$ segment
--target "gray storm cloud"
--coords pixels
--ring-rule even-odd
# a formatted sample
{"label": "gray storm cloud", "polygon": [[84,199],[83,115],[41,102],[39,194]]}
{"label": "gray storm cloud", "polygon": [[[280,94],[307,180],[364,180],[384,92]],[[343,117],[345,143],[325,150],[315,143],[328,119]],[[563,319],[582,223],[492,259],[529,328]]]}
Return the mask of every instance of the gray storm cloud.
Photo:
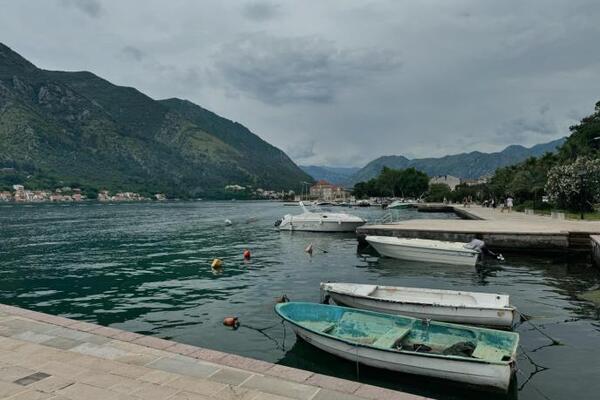
{"label": "gray storm cloud", "polygon": [[237,2],[181,0],[172,2],[121,0],[23,0],[3,3],[0,15],[0,40],[42,68],[62,70],[89,70],[117,84],[134,87],[155,98],[182,97],[247,126],[265,140],[289,152],[297,163],[360,167],[377,156],[395,154],[426,157],[472,151],[497,151],[511,144],[531,145],[568,135],[569,127],[591,112],[600,95],[600,4],[598,0],[527,0],[483,1],[478,0],[410,2],[379,0],[332,0],[325,2],[286,2],[274,0],[254,0]]}
{"label": "gray storm cloud", "polygon": [[302,101],[322,103],[332,101],[338,92],[349,85],[360,83],[396,69],[401,65],[398,54],[392,51],[364,49],[338,49],[333,42],[316,37],[277,38],[263,33],[255,33],[225,44],[216,55],[216,68],[223,76],[226,82],[238,90],[269,104],[278,105]]}

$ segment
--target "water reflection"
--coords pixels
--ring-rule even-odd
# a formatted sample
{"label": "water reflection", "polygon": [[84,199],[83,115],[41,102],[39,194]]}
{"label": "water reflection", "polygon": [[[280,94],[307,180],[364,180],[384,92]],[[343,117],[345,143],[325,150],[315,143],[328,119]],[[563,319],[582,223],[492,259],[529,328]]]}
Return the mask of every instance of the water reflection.
{"label": "water reflection", "polygon": [[[568,259],[531,257],[524,255],[509,255],[504,263],[490,262],[477,269],[381,259],[369,249],[359,248],[353,235],[276,232],[273,228],[273,221],[292,210],[275,203],[229,202],[180,202],[168,203],[70,206],[38,205],[30,207],[8,206],[0,208],[0,301],[42,311],[176,340],[183,342],[356,380],[356,367],[296,340],[289,327],[285,328],[272,310],[276,298],[286,293],[292,300],[319,302],[319,286],[321,280],[509,293],[513,303],[547,333],[560,340],[563,346],[548,346],[548,340],[524,324],[517,327],[523,349],[539,365],[549,368],[535,373],[536,367],[520,355],[517,391],[520,399],[543,399],[534,387],[556,398],[568,398],[574,393],[589,398],[600,392],[597,361],[600,357],[600,323],[597,307],[576,297],[581,292],[600,285],[598,273],[587,264]],[[362,381],[443,399],[476,398],[493,396],[452,384],[360,367],[358,376]],[[422,214],[412,211],[401,211],[399,218],[453,218],[444,214]],[[373,221],[384,213],[380,209],[354,209],[350,211]],[[239,316],[242,327],[235,331],[222,326],[224,316]],[[214,275],[209,263],[218,256],[224,263],[222,273]],[[324,251],[315,251],[312,257],[303,251],[310,242]],[[253,255],[249,262],[243,262],[242,251],[249,247]],[[232,226],[225,226],[224,219],[232,220]]]}

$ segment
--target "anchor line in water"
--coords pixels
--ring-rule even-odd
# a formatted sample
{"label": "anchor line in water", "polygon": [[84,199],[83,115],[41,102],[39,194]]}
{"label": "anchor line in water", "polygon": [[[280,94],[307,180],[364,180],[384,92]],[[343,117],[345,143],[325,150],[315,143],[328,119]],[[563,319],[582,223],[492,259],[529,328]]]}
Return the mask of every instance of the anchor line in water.
{"label": "anchor line in water", "polygon": [[522,321],[528,322],[531,326],[532,328],[552,342],[552,345],[561,345],[563,344],[559,341],[553,338],[549,335],[541,330],[541,329],[531,322],[529,318],[517,310],[515,308],[515,312],[521,317]]}
{"label": "anchor line in water", "polygon": [[[530,375],[525,383],[529,382],[532,388],[541,396],[545,399],[548,400],[553,400],[548,396],[542,391],[532,382],[530,382],[528,381],[531,379],[531,375]],[[517,370],[517,372],[521,373],[523,376],[527,376],[520,370]],[[521,391],[521,390],[524,386],[524,385],[517,390]]]}
{"label": "anchor line in water", "polygon": [[[285,350],[284,346],[280,344],[278,340],[265,332],[266,330],[271,329],[275,327],[277,327],[278,324],[277,324],[263,328],[258,328],[247,325],[243,324],[245,325],[240,325],[240,328],[244,327],[245,328],[258,332],[264,336],[268,339],[276,344],[276,347],[285,351]],[[285,339],[285,325],[284,327],[284,341]]]}
{"label": "anchor line in water", "polygon": [[356,370],[356,380],[359,381],[360,381],[359,368],[359,362],[358,347],[358,343],[355,343],[355,350],[356,358],[355,362]]}
{"label": "anchor line in water", "polygon": [[285,343],[287,334],[287,328],[285,324],[285,320],[282,319],[281,322],[283,329],[282,350],[283,349],[284,353],[286,351],[285,347]]}
{"label": "anchor line in water", "polygon": [[520,391],[529,383],[537,392],[545,398],[548,399],[550,398],[547,396],[531,381],[534,376],[539,373],[549,369],[549,368],[539,364],[533,360],[531,356],[527,352],[520,344],[519,346],[521,351],[520,355],[523,355],[534,368],[534,371],[527,376],[519,367],[517,370],[517,372],[521,373],[526,379],[518,389]]}

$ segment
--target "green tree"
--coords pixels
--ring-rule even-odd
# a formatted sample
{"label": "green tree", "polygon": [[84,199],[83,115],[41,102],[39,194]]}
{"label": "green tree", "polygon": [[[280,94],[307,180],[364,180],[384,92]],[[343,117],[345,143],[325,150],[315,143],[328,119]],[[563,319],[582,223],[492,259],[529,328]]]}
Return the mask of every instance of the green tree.
{"label": "green tree", "polygon": [[384,167],[378,177],[365,182],[360,182],[354,185],[353,193],[357,198],[386,196],[419,197],[428,190],[428,185],[429,179],[426,174],[413,168],[402,170],[398,170]]}
{"label": "green tree", "polygon": [[434,183],[429,186],[429,191],[427,196],[427,200],[433,202],[440,202],[445,199],[450,200],[452,192],[450,188],[447,184],[443,183]]}

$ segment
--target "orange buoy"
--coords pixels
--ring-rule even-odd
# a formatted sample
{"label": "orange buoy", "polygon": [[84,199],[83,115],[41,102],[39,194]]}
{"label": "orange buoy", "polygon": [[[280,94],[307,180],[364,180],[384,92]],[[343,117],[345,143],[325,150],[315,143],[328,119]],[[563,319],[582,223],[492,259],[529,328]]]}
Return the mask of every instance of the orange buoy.
{"label": "orange buoy", "polygon": [[243,257],[245,260],[249,260],[251,257],[251,252],[247,249],[245,249],[243,253]]}
{"label": "orange buoy", "polygon": [[219,269],[222,268],[222,264],[223,264],[222,260],[216,258],[212,261],[211,266],[211,268],[215,269]]}
{"label": "orange buoy", "polygon": [[223,321],[223,325],[237,329],[238,326],[239,328],[239,322],[238,317],[225,317]]}

